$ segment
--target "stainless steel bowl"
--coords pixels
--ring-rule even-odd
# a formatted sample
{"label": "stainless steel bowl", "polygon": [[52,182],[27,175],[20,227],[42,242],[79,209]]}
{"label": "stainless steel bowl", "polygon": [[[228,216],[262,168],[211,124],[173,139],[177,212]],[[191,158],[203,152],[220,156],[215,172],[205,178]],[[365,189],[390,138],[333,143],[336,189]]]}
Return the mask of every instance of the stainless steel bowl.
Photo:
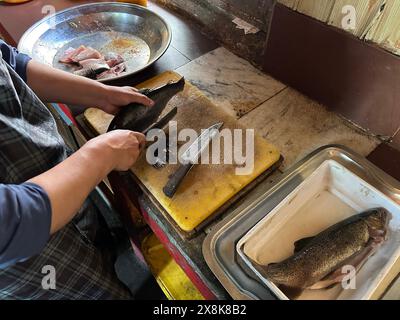
{"label": "stainless steel bowl", "polygon": [[61,11],[38,22],[25,32],[19,43],[18,49],[22,52],[30,55],[33,59],[66,71],[74,71],[68,66],[57,61],[69,47],[77,48],[81,45],[90,46],[105,54],[109,52],[115,52],[121,54],[126,62],[127,70],[119,76],[100,81],[119,79],[136,73],[150,66],[162,56],[169,47],[171,40],[171,30],[167,22],[158,15],[146,8],[136,5],[120,3],[107,2],[103,3],[95,3],[78,6]]}

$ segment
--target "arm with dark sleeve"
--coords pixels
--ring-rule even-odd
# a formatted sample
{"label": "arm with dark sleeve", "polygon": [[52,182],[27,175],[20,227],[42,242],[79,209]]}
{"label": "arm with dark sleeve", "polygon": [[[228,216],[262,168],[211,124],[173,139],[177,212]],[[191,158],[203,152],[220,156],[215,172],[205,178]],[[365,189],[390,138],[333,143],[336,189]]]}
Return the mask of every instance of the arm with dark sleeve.
{"label": "arm with dark sleeve", "polygon": [[51,222],[51,204],[46,192],[40,186],[30,183],[26,183],[19,185],[8,185],[0,184],[0,269],[24,260],[36,254],[40,253],[45,246],[49,238]]}
{"label": "arm with dark sleeve", "polygon": [[153,105],[152,100],[131,87],[117,87],[104,85],[100,82],[59,70],[33,60],[28,55],[21,53],[15,48],[9,45],[0,39],[0,49],[3,60],[13,68],[43,102],[59,102],[86,107],[96,106],[108,113],[116,113],[122,107],[135,102],[149,106]]}
{"label": "arm with dark sleeve", "polygon": [[26,83],[27,79],[27,67],[28,63],[31,59],[29,56],[18,52],[18,50],[4,42],[5,41],[0,40],[0,49],[2,53],[3,58],[19,75]]}

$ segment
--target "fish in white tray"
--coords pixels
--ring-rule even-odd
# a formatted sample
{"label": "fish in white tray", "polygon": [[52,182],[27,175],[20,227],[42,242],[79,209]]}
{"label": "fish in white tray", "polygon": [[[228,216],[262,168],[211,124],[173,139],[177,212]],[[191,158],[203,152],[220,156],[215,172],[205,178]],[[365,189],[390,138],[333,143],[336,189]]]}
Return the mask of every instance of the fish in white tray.
{"label": "fish in white tray", "polygon": [[302,239],[295,243],[294,255],[278,263],[274,263],[261,267],[266,278],[282,288],[298,295],[302,290],[309,289],[322,289],[329,288],[336,284],[341,282],[347,274],[342,272],[342,266],[353,266],[357,272],[366,261],[370,257],[375,253],[383,242],[387,240],[388,224],[391,218],[391,214],[385,208],[375,208],[353,216],[334,225],[313,237]]}

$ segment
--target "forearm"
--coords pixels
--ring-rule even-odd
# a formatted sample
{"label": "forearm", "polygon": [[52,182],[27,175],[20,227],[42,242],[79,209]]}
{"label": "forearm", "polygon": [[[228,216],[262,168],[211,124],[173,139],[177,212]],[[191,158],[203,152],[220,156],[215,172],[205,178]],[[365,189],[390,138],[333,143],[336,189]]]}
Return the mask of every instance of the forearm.
{"label": "forearm", "polygon": [[27,83],[43,102],[61,102],[67,104],[78,105],[84,107],[90,107],[97,106],[103,102],[101,101],[106,99],[107,87],[101,83],[93,80],[71,74],[67,72],[59,70],[31,60],[28,64],[27,69]]}
{"label": "forearm", "polygon": [[63,162],[46,172],[34,178],[29,181],[42,187],[47,193],[51,203],[52,211],[51,233],[56,232],[68,223],[78,211],[89,194],[107,175],[113,168],[111,158],[106,151],[96,147],[84,147]]}

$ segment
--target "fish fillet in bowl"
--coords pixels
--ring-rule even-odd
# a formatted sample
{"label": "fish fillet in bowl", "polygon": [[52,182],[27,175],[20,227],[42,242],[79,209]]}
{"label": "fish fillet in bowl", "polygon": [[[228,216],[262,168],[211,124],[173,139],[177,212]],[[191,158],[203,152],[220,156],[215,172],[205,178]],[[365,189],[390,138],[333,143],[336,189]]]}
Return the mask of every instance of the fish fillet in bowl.
{"label": "fish fillet in bowl", "polygon": [[[22,52],[28,54],[35,60],[69,72],[76,72],[82,67],[77,64],[73,66],[61,61],[70,50],[77,50],[83,46],[87,49],[85,55],[90,53],[95,55],[86,56],[87,59],[98,59],[110,54],[122,56],[124,63],[124,71],[119,70],[113,75],[112,79],[119,79],[136,73],[148,67],[158,60],[167,50],[171,41],[171,29],[165,20],[147,8],[131,4],[106,2],[107,3],[94,3],[77,6],[58,12],[54,15],[46,17],[27,30],[21,39],[18,48]],[[100,77],[99,81],[111,80],[108,77]],[[94,71],[98,72],[96,64],[92,64]],[[99,57],[96,52],[100,53]]]}

